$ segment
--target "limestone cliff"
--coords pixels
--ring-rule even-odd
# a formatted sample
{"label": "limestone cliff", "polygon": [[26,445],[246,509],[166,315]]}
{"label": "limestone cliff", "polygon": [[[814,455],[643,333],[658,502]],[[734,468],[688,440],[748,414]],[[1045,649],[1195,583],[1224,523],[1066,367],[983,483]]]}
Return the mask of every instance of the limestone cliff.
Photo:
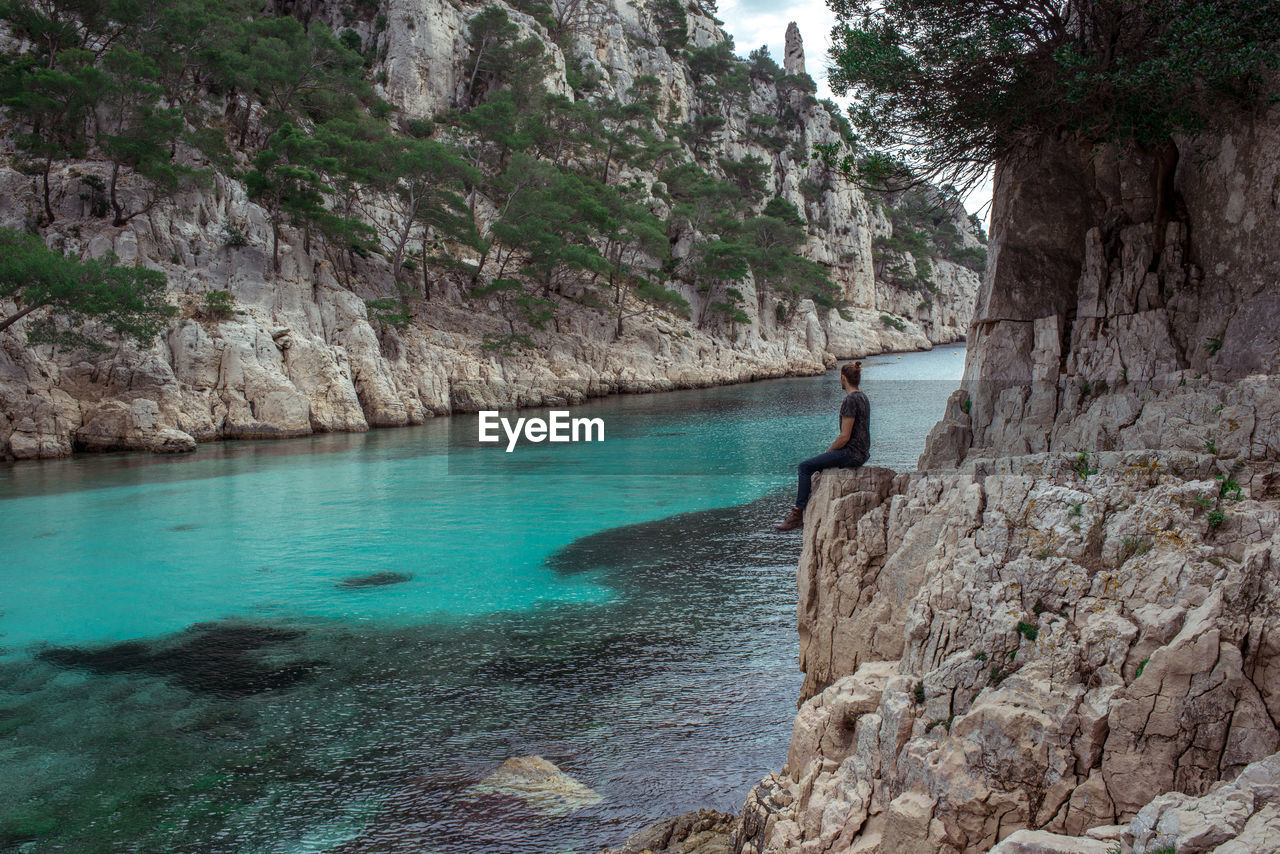
{"label": "limestone cliff", "polygon": [[[210,188],[187,194],[119,228],[94,215],[81,179],[104,168],[93,160],[71,164],[52,176],[55,222],[43,235],[58,250],[88,257],[114,251],[122,260],[163,270],[182,317],[144,353],[125,345],[104,356],[26,346],[22,322],[0,335],[0,458],[58,457],[80,449],[190,450],[201,440],[287,436],[418,423],[432,415],[502,406],[554,405],[616,392],[662,390],[820,371],[838,359],[962,339],[979,282],[965,267],[939,260],[929,275],[930,301],[877,278],[871,240],[892,227],[857,189],[833,179],[804,151],[841,138],[837,120],[810,96],[754,79],[745,104],[703,103],[684,55],[657,44],[652,10],[644,3],[609,0],[587,5],[588,17],[569,43],[553,41],[535,18],[512,6],[508,12],[523,34],[540,39],[551,60],[547,88],[571,97],[626,97],[636,77],[658,77],[664,106],[678,117],[722,113],[726,123],[702,158],[714,170],[717,158],[759,157],[768,164],[768,191],[797,204],[810,234],[803,253],[827,267],[845,302],[840,312],[820,311],[808,300],[787,311],[748,278],[741,286],[748,323],[704,328],[675,315],[636,319],[619,338],[608,314],[579,306],[567,311],[554,330],[534,334],[534,346],[506,356],[484,349],[485,335],[505,331],[494,305],[443,277],[403,332],[370,321],[365,302],[396,293],[389,265],[376,255],[358,262],[355,277],[341,277],[302,234],[284,228],[279,275],[271,271],[270,220],[236,178],[220,174]],[[458,104],[463,90],[467,24],[486,4],[439,0],[386,0],[361,17],[339,2],[306,4],[306,12],[354,32],[377,59],[368,72],[383,96],[408,118],[430,118]],[[30,178],[16,171],[11,140],[0,152],[0,226],[20,228],[37,220],[39,208]],[[716,21],[691,4],[687,10],[688,42],[702,48],[728,39]],[[234,297],[235,314],[210,319],[198,310],[204,293],[223,289]],[[803,51],[798,30],[788,40],[786,67],[803,72]],[[570,72],[599,76],[595,95],[575,94]],[[784,116],[769,140],[748,120],[753,116]],[[710,297],[678,282],[697,312]],[[652,187],[655,174],[629,175]]]}
{"label": "limestone cliff", "polygon": [[806,522],[798,579],[801,654],[806,680],[786,766],[752,791],[734,844],[737,852],[979,852],[1007,852],[1278,851],[1280,802],[1280,405],[1280,108],[1218,135],[1182,139],[1161,200],[1152,191],[1161,163],[1051,143],[997,170],[990,262],[979,298],[962,386],[951,398],[915,473],[870,468],[821,474]]}

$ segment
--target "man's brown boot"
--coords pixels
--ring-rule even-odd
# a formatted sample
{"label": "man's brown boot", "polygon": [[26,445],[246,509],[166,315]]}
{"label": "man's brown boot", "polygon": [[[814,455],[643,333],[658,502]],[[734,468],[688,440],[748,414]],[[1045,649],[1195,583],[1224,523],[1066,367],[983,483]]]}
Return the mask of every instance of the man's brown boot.
{"label": "man's brown boot", "polygon": [[782,522],[774,527],[775,531],[783,532],[793,530],[802,527],[803,523],[803,511],[799,508],[793,507],[789,512]]}

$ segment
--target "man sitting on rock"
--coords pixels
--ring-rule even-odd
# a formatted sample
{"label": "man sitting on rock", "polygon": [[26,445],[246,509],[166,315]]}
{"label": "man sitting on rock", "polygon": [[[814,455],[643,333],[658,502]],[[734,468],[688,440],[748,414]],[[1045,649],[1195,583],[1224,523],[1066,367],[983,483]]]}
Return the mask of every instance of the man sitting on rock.
{"label": "man sitting on rock", "polygon": [[855,467],[864,465],[869,457],[870,446],[869,423],[870,407],[868,397],[859,390],[862,362],[845,363],[840,372],[841,384],[847,395],[841,405],[839,416],[840,433],[827,451],[801,462],[798,467],[799,483],[795,505],[780,524],[775,526],[776,531],[788,531],[802,527],[804,509],[810,495],[812,474],[823,469],[835,467]]}

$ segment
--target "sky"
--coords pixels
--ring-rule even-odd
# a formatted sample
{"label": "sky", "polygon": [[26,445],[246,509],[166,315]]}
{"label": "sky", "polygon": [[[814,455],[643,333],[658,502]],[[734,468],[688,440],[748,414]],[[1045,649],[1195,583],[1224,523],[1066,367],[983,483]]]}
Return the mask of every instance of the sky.
{"label": "sky", "polygon": [[[765,44],[774,58],[781,66],[784,53],[785,30],[789,22],[795,21],[800,29],[805,51],[806,70],[818,84],[818,98],[829,98],[843,105],[848,103],[847,99],[836,97],[831,91],[827,81],[828,53],[831,43],[830,33],[836,22],[835,15],[822,0],[719,0],[717,16],[725,22],[724,27],[734,38],[737,54],[744,57],[751,51]],[[989,203],[992,191],[991,182],[987,180],[973,190],[963,201],[970,212],[981,210],[981,217],[989,224]]]}

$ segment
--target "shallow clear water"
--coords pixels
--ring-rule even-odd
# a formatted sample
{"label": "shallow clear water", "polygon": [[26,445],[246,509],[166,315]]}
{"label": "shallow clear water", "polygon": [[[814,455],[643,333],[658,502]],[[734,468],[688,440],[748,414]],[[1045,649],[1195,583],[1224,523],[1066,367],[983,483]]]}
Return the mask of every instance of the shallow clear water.
{"label": "shallow clear water", "polygon": [[[476,441],[476,416],[442,419],[421,427],[283,441],[221,443],[182,458],[112,455],[0,468],[0,534],[8,545],[0,579],[0,779],[0,847],[26,851],[337,851],[509,852],[594,851],[665,815],[704,805],[736,811],[748,787],[783,760],[797,691],[794,571],[800,538],[768,530],[790,501],[797,459],[824,450],[834,433],[840,390],[835,374],[714,389],[605,399],[574,408],[574,415],[605,419],[605,443],[521,445],[512,453]],[[872,464],[911,468],[963,367],[963,349],[868,359],[863,388],[872,401]],[[506,758],[542,754],[604,796],[595,806],[557,817],[468,789]]]}

